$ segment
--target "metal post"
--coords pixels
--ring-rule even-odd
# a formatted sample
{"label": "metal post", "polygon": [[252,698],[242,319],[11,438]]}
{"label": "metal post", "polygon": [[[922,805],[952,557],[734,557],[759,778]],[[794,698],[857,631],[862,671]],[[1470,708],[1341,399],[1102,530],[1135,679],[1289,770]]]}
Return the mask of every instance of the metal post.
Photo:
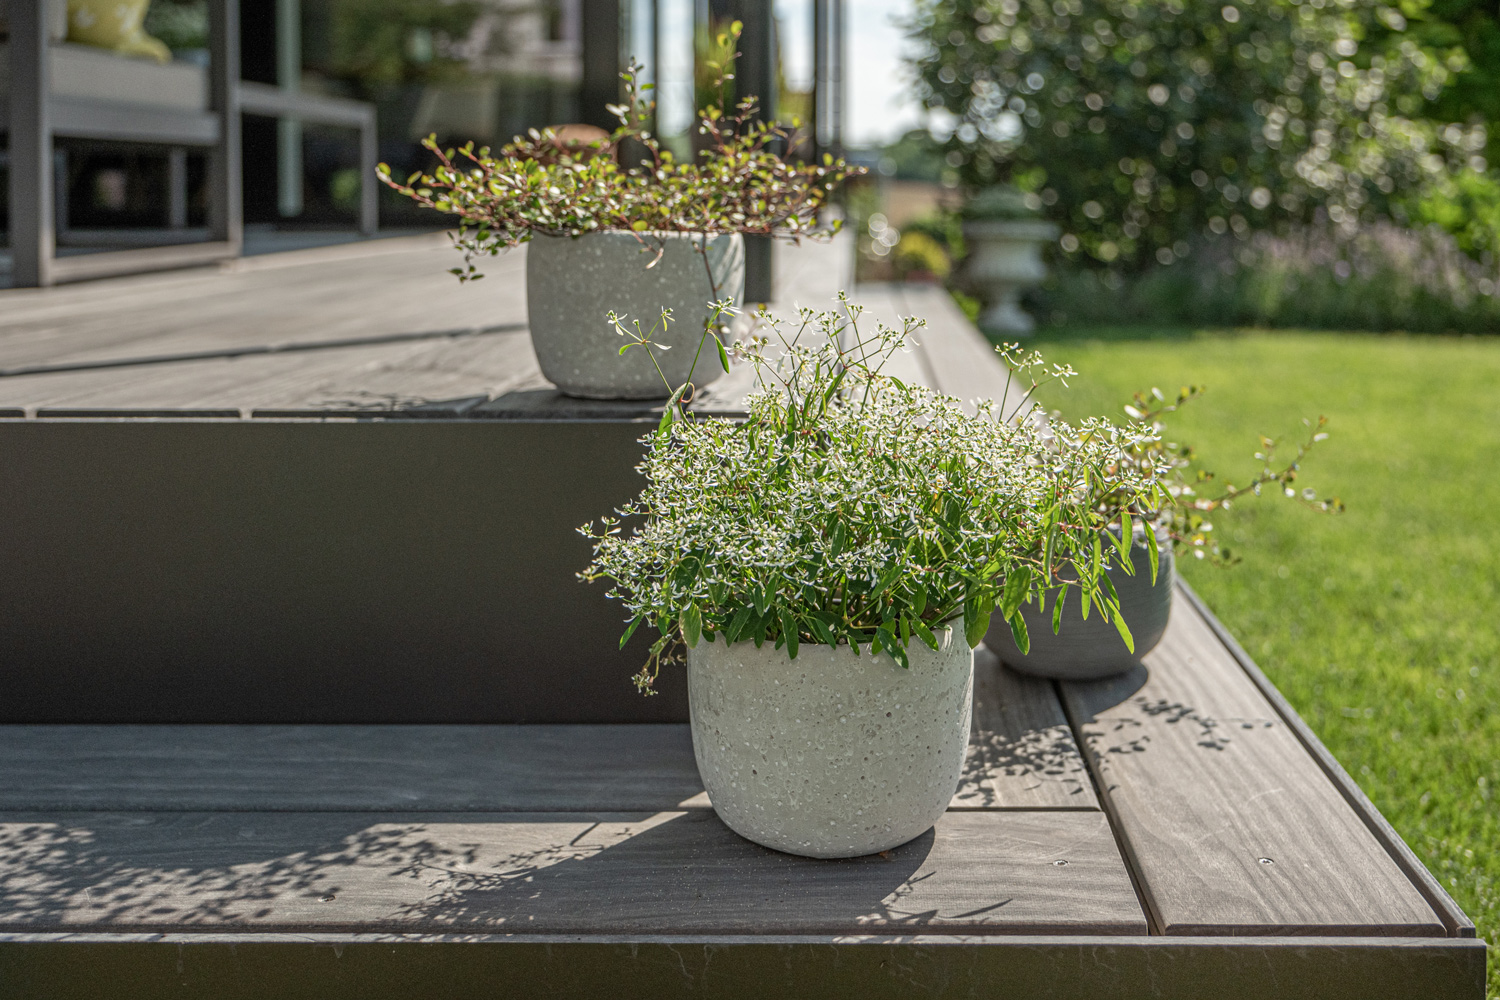
{"label": "metal post", "polygon": [[580,121],[612,131],[619,123],[606,109],[606,105],[619,103],[622,38],[622,0],[582,0],[582,79],[580,89]]}
{"label": "metal post", "polygon": [[239,254],[243,240],[243,228],[240,133],[240,113],[238,105],[239,57],[239,0],[209,0],[211,58],[210,97],[211,109],[220,116],[221,124],[219,139],[210,152],[209,177],[209,227],[213,240],[230,243],[232,253]]}
{"label": "metal post", "polygon": [[376,112],[371,108],[367,117],[360,127],[360,205],[359,224],[360,232],[367,236],[374,235],[378,228],[378,203],[379,187],[375,173],[379,155]]}
{"label": "metal post", "polygon": [[810,132],[812,160],[819,163],[827,149],[825,134],[827,127],[828,34],[829,0],[814,0],[812,13],[813,19],[813,97],[811,103],[811,121],[807,124]]}
{"label": "metal post", "polygon": [[14,285],[21,286],[47,286],[52,284],[52,265],[55,251],[53,161],[53,144],[48,109],[50,78],[45,4],[34,0],[9,4],[10,95],[9,130],[9,188],[10,234]]}
{"label": "metal post", "polygon": [[[735,64],[736,93],[742,98],[751,94],[759,98],[759,115],[765,121],[775,121],[778,114],[778,95],[776,91],[777,59],[773,0],[734,0],[732,7],[735,17],[744,24],[739,46],[740,55]],[[767,303],[774,299],[774,274],[773,239],[768,236],[745,236],[746,261],[744,298],[747,303]]]}
{"label": "metal post", "polygon": [[843,136],[845,105],[844,80],[845,50],[845,0],[830,0],[832,17],[830,62],[831,82],[831,118],[830,139],[833,155],[841,155],[843,151]]}
{"label": "metal post", "polygon": [[[284,218],[299,216],[303,210],[303,133],[301,120],[294,117],[282,117],[277,120],[278,156],[278,212]],[[284,91],[294,94],[300,90],[301,69],[300,0],[276,0],[275,15],[277,85]]]}

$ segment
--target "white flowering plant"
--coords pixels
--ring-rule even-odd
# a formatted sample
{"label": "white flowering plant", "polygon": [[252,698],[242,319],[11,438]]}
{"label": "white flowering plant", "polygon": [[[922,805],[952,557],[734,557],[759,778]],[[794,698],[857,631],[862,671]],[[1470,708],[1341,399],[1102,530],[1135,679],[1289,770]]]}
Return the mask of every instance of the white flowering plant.
{"label": "white flowering plant", "polygon": [[[844,299],[836,312],[803,311],[793,324],[761,315],[762,334],[734,345],[731,352],[755,368],[758,386],[743,420],[692,417],[673,402],[646,443],[644,492],[615,515],[579,529],[594,545],[594,559],[579,578],[607,581],[630,615],[621,646],[644,624],[659,634],[635,683],[649,694],[662,666],[702,640],[770,642],[794,658],[802,644],[824,644],[889,655],[904,666],[912,639],[936,648],[940,628],[959,627],[971,646],[979,644],[996,610],[1009,622],[1020,649],[1030,648],[1020,605],[1051,600],[1056,631],[1062,602],[1070,589],[1110,619],[1133,649],[1107,569],[1116,548],[1125,567],[1134,510],[1163,506],[1171,463],[1148,461],[1152,425],[1091,419],[1076,426],[1042,418],[1032,395],[1042,383],[1074,374],[1011,346],[1000,350],[1024,392],[1014,404],[982,402],[976,408],[885,373],[883,367],[924,325],[912,318],[899,330],[862,322],[859,308]],[[652,348],[650,336],[613,318],[628,347]]]}

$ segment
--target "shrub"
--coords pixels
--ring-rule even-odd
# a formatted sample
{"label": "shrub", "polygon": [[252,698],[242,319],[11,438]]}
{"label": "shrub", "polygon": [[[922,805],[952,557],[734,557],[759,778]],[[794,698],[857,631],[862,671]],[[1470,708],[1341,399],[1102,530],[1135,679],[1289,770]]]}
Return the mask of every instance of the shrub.
{"label": "shrub", "polygon": [[1228,2],[1221,0],[923,0],[911,27],[923,47],[915,61],[925,102],[948,113],[948,159],[971,187],[1011,178],[1039,196],[1065,230],[1061,245],[1068,255],[1099,263],[1140,267],[1181,257],[1201,235],[1310,223],[1320,208],[1339,226],[1391,212],[1404,199],[1483,168],[1484,127],[1427,120],[1425,110],[1467,63],[1461,47],[1435,50],[1419,45],[1396,8],[1376,0]]}
{"label": "shrub", "polygon": [[1133,322],[1224,326],[1247,325],[1340,329],[1486,333],[1500,331],[1500,271],[1492,261],[1476,261],[1462,252],[1453,238],[1435,227],[1415,230],[1380,221],[1349,236],[1328,225],[1300,227],[1283,236],[1262,232],[1243,242],[1228,238],[1199,240],[1186,261],[1150,269],[1134,277],[1070,269],[1054,276],[1039,297],[1041,315],[1065,324]]}

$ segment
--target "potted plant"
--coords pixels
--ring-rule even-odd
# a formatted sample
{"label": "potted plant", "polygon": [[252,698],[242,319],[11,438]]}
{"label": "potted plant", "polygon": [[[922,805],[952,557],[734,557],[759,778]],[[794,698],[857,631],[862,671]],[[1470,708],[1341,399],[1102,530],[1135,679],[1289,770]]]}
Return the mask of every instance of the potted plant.
{"label": "potted plant", "polygon": [[[1119,508],[1127,513],[1131,545],[1122,545],[1121,521],[1106,527],[1107,578],[1132,637],[1128,643],[1108,618],[1089,614],[1089,602],[1080,598],[1068,604],[1065,591],[1054,603],[1049,616],[1042,607],[1023,606],[1020,610],[1030,629],[1029,649],[1021,650],[1008,629],[990,628],[984,642],[1011,668],[1031,675],[1063,679],[1091,679],[1126,672],[1159,642],[1167,626],[1172,604],[1175,555],[1187,552],[1220,565],[1229,565],[1237,559],[1219,544],[1208,516],[1269,490],[1319,512],[1343,511],[1339,498],[1321,499],[1313,488],[1295,487],[1306,453],[1326,437],[1326,417],[1304,422],[1308,432],[1294,459],[1278,467],[1275,460],[1277,441],[1262,435],[1256,456],[1263,468],[1245,485],[1216,484],[1214,473],[1197,467],[1193,449],[1166,440],[1164,418],[1203,392],[1202,387],[1186,387],[1170,402],[1159,389],[1136,394],[1124,410],[1136,432],[1125,459],[1158,482],[1154,490],[1137,493],[1134,501]],[[1053,432],[1064,436],[1082,433],[1054,417]],[[1076,579],[1079,573],[1061,566],[1059,580]],[[1018,345],[1010,345],[1001,352],[1015,354]]]}
{"label": "potted plant", "polygon": [[[729,114],[712,105],[701,111],[698,129],[708,148],[690,160],[677,160],[649,128],[655,103],[643,99],[636,82],[639,65],[623,74],[627,101],[610,109],[620,121],[615,133],[580,150],[549,132],[533,131],[492,154],[488,148],[440,149],[433,136],[423,143],[438,157],[439,167],[398,182],[381,164],[380,179],[421,205],[458,216],[462,227],[454,242],[464,252],[466,267],[453,269],[462,281],[479,277],[472,258],[530,242],[527,259],[528,318],[541,372],[565,394],[589,398],[659,398],[667,394],[654,366],[637,353],[620,362],[619,343],[608,336],[604,318],[609,309],[635,316],[669,316],[653,339],[659,349],[676,352],[656,359],[672,388],[692,380],[697,359],[692,351],[717,302],[739,303],[744,281],[743,233],[792,238],[830,233],[839,223],[820,230],[820,214],[829,193],[846,177],[862,171],[827,156],[822,163],[798,162],[776,154],[777,146],[793,147],[792,132],[759,120],[755,97],[740,101]],[[606,142],[612,150],[642,150],[643,159],[624,166],[612,155],[594,155]],[[737,22],[725,38],[731,47],[740,30]]]}
{"label": "potted plant", "polygon": [[[970,729],[972,652],[997,611],[1027,644],[1022,604],[1054,594],[1053,565],[1080,565],[1091,582],[1103,577],[1100,529],[1153,487],[1153,479],[1120,455],[1140,444],[1129,429],[1100,426],[1100,433],[1054,440],[1039,420],[1000,420],[992,403],[971,412],[958,401],[882,374],[882,364],[920,323],[911,319],[903,331],[862,329],[858,310],[845,300],[841,312],[804,313],[794,326],[761,314],[766,334],[734,347],[755,368],[759,386],[742,421],[689,417],[670,406],[648,444],[643,494],[612,517],[580,529],[594,544],[594,560],[580,578],[608,581],[629,613],[624,643],[641,625],[659,632],[636,684],[649,693],[660,669],[685,655],[695,755],[713,807],[727,825],[751,840],[779,850],[815,857],[858,856],[896,847],[928,829],[944,811],[959,778]],[[1090,598],[1123,627],[1112,595],[1095,586]],[[624,332],[631,346],[651,347],[638,321]]]}
{"label": "potted plant", "polygon": [[1020,306],[1020,294],[1046,278],[1047,270],[1041,256],[1041,246],[1058,237],[1058,226],[1039,218],[1027,204],[1026,195],[1013,187],[1002,185],[984,189],[969,198],[962,208],[963,234],[969,253],[965,268],[965,278],[983,297],[987,304],[977,320],[980,328],[990,334],[1031,334],[1036,322]]}

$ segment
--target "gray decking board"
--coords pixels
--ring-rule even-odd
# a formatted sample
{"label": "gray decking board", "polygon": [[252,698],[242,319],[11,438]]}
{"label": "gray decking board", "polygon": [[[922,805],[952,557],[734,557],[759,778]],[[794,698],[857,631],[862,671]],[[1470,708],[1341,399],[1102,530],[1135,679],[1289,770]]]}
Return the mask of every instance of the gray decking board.
{"label": "gray decking board", "polygon": [[[357,417],[602,420],[647,419],[660,405],[569,400],[557,394],[543,378],[522,328],[525,318],[524,247],[488,263],[486,281],[459,286],[445,270],[452,250],[426,237],[306,252],[301,266],[253,266],[187,275],[159,275],[57,289],[0,291],[0,413],[41,418],[284,418]],[[968,399],[1003,392],[1006,372],[941,289],[867,285],[854,294],[866,310],[864,325],[899,325],[902,315],[925,314],[930,322],[911,349],[890,359],[889,373]],[[805,242],[778,250],[779,293],[775,313],[791,320],[797,307],[836,309],[835,293],[849,282],[848,238],[829,243]],[[741,367],[703,389],[696,411],[707,414],[742,414],[745,394],[753,388],[752,369]]]}
{"label": "gray decking board", "polygon": [[309,353],[281,353],[183,361],[126,368],[108,368],[37,374],[0,381],[0,398],[25,399],[41,418],[58,415],[60,410],[93,409],[156,414],[216,410],[232,413],[285,411],[338,414],[397,411],[432,406],[459,399],[485,400],[523,384],[529,377],[542,384],[526,332],[502,331],[414,341],[335,348]]}
{"label": "gray decking board", "polygon": [[983,645],[975,651],[973,727],[965,773],[950,808],[1099,809],[1093,786],[1051,681],[1022,676],[1002,667],[994,654]]}
{"label": "gray decking board", "polygon": [[239,810],[244,811],[558,811],[675,809],[703,793],[685,724],[606,725],[204,726],[180,725],[0,726],[0,810],[83,811]]}
{"label": "gray decking board", "polygon": [[1061,684],[1064,702],[1098,776],[1101,791],[1156,926],[1165,934],[1343,933],[1438,936],[1448,933],[1438,916],[1222,644],[1190,600],[1177,599],[1165,639],[1133,672],[1112,680]]}
{"label": "gray decking board", "polygon": [[45,289],[0,290],[0,370],[41,363],[104,361],[227,348],[486,327],[525,321],[524,252],[485,261],[486,280],[462,285],[445,270],[460,261],[441,234],[261,257],[214,269],[132,277]]}
{"label": "gray decking board", "polygon": [[661,812],[560,814],[174,813],[0,813],[0,930],[150,930],[509,931],[564,934],[799,933],[848,934],[887,932],[1145,934],[1146,923],[1102,812],[950,812],[932,831],[885,855],[827,863],[780,854],[742,840],[705,809]]}
{"label": "gray decking board", "polygon": [[1199,613],[1251,681],[1283,719],[1318,765],[1343,795],[1346,801],[1431,905],[1452,936],[1474,938],[1477,931],[1473,922],[1436,878],[1429,872],[1411,849],[1327,748],[1321,743],[1308,725],[1242,648],[1233,636],[1207,607],[1189,585],[1179,579],[1179,591]]}
{"label": "gray decking board", "polygon": [[[0,725],[0,810],[60,811],[519,811],[664,810],[707,807],[686,724],[579,725],[256,726],[208,725]],[[1053,687],[1005,672],[985,650],[976,663],[976,707],[970,752],[953,808],[1098,809]]]}

